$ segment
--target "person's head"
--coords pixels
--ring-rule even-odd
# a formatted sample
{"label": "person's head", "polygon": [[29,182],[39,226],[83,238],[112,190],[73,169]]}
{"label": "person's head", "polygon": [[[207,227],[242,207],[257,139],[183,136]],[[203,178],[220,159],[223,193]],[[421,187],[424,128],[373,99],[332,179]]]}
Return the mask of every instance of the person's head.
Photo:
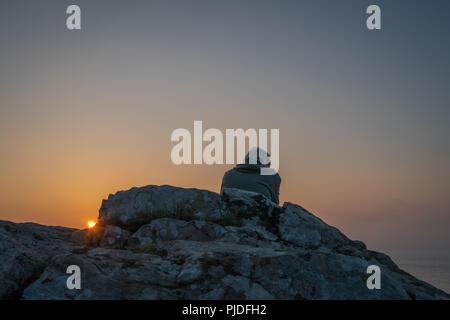
{"label": "person's head", "polygon": [[245,164],[256,164],[261,165],[266,167],[270,167],[270,154],[264,150],[260,148],[252,148],[247,154],[245,158]]}

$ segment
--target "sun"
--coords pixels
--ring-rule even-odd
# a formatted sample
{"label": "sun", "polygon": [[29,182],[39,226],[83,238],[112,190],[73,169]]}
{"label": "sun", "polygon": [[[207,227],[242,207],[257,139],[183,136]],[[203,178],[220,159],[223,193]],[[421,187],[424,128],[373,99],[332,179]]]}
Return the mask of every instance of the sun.
{"label": "sun", "polygon": [[93,228],[96,224],[96,222],[92,220],[90,221],[88,221],[88,226],[89,228]]}

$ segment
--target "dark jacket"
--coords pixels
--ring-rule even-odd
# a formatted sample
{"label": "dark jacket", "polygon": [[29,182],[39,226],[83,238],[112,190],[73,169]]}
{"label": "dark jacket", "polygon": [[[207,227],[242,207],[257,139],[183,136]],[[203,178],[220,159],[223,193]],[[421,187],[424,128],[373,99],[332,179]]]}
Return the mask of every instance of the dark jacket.
{"label": "dark jacket", "polygon": [[274,175],[260,175],[260,171],[263,166],[259,164],[240,164],[225,173],[222,182],[221,191],[222,193],[223,188],[233,188],[256,192],[264,195],[272,201],[279,204],[279,190],[281,182],[281,179],[278,173]]}

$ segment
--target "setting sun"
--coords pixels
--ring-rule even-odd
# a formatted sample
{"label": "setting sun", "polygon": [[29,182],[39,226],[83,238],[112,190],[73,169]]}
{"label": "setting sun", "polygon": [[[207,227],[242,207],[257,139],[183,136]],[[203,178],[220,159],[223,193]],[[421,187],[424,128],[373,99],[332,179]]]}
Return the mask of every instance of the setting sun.
{"label": "setting sun", "polygon": [[91,221],[88,222],[88,226],[89,228],[93,228],[96,224],[96,222],[91,220]]}

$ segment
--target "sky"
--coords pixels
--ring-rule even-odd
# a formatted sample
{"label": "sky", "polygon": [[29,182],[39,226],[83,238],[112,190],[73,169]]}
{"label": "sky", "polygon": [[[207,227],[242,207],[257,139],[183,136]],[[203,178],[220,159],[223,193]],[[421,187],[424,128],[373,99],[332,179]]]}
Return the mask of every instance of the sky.
{"label": "sky", "polygon": [[[447,250],[450,243],[450,144],[450,36],[450,1],[365,1],[361,0],[331,1],[235,1],[46,1],[0,0],[0,219],[84,228],[87,220],[96,218],[102,200],[115,191],[152,184],[166,184],[219,191],[222,175],[233,165],[174,165],[170,159],[172,130],[185,128],[192,132],[194,120],[202,120],[204,129],[280,128],[280,174],[282,179],[280,200],[298,203],[354,239],[363,240],[369,248],[389,252],[393,250]],[[72,3],[81,7],[82,30],[66,30],[66,9]],[[366,27],[366,8],[372,4],[380,5],[382,30],[369,31]]]}

